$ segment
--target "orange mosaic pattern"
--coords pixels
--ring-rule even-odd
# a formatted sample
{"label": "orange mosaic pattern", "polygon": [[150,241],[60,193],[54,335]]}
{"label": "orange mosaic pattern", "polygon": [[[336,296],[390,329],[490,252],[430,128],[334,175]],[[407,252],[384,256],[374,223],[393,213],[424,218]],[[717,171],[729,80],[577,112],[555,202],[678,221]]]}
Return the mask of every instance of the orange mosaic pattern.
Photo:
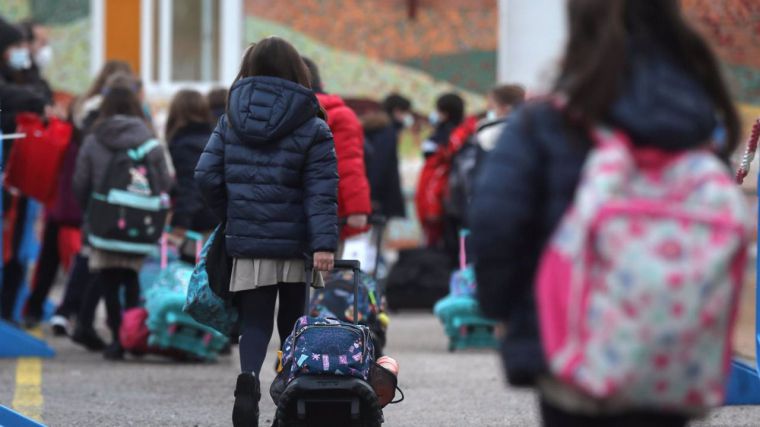
{"label": "orange mosaic pattern", "polygon": [[401,60],[477,50],[496,51],[497,43],[498,8],[496,0],[417,0],[418,5],[415,19],[411,19],[408,13],[409,0],[303,0],[293,1],[271,0],[245,0],[245,11],[247,15],[274,21],[310,36],[328,45],[374,58],[389,60]]}
{"label": "orange mosaic pattern", "polygon": [[722,59],[731,64],[760,69],[760,1],[756,0],[681,0],[686,14],[689,18],[706,36]]}

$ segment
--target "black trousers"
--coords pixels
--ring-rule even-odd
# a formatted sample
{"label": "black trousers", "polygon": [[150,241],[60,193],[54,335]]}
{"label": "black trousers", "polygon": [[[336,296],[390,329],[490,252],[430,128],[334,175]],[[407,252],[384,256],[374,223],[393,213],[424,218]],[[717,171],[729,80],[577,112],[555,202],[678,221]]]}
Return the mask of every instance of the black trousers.
{"label": "black trousers", "polygon": [[[94,318],[101,295],[105,299],[107,315],[107,322],[114,342],[118,341],[119,332],[122,316],[122,309],[135,308],[139,303],[140,291],[137,272],[130,269],[113,268],[115,269],[104,269],[94,274],[85,293],[77,320],[77,329],[93,329]],[[124,290],[124,298],[125,306],[122,307],[120,295],[122,287]]]}
{"label": "black trousers", "polygon": [[46,221],[42,244],[34,278],[34,282],[32,287],[32,291],[26,303],[26,315],[37,320],[41,319],[43,314],[43,306],[48,296],[55,279],[60,263],[60,258],[58,250],[58,235],[60,227],[56,222]]}
{"label": "black trousers", "polygon": [[277,321],[278,332],[281,344],[291,332],[295,323],[304,313],[305,293],[305,284],[280,284],[275,286],[265,286],[252,290],[242,291],[237,293],[239,311],[242,317],[241,336],[239,345],[241,372],[252,372],[259,375],[266,356],[267,348],[273,331],[275,304],[278,294],[280,299]]}
{"label": "black trousers", "polygon": [[540,407],[544,427],[685,427],[688,423],[688,418],[682,415],[669,414],[656,412],[636,411],[613,415],[597,416],[593,416],[571,413],[552,405],[541,398]]}
{"label": "black trousers", "polygon": [[64,297],[62,302],[57,309],[56,314],[68,318],[77,315],[80,310],[84,296],[88,286],[92,279],[88,266],[89,258],[78,254],[75,258],[66,285]]}
{"label": "black trousers", "polygon": [[[4,320],[12,320],[15,305],[18,293],[24,278],[26,267],[18,258],[18,254],[23,238],[24,228],[26,224],[26,215],[28,202],[27,198],[22,196],[17,199],[16,217],[13,227],[12,241],[11,250],[13,251],[10,260],[4,264],[2,282],[0,285],[0,317]],[[9,210],[13,197],[3,190],[3,211]]]}

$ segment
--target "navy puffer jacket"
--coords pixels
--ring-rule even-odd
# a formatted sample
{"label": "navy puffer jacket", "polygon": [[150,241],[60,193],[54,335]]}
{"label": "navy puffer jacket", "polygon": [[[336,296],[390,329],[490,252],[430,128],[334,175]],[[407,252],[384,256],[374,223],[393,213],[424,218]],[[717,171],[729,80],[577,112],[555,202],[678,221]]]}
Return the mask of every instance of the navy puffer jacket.
{"label": "navy puffer jacket", "polygon": [[326,123],[318,117],[319,105],[312,91],[298,84],[278,78],[258,76],[239,80],[231,88],[228,114],[221,117],[196,167],[195,178],[207,202],[219,217],[227,219],[226,244],[229,255],[238,258],[294,259],[319,251],[335,252],[338,239],[337,210],[337,165],[332,135]]}

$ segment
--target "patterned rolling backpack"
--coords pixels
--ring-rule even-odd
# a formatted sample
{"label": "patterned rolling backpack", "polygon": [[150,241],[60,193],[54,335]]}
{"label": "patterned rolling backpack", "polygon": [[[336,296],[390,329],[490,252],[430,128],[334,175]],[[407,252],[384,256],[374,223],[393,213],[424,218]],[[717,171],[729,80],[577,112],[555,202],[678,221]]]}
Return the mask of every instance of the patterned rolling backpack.
{"label": "patterned rolling backpack", "polygon": [[[339,270],[352,270],[354,274],[354,323],[349,323],[333,318],[304,316],[297,321],[292,334],[284,341],[278,374],[269,391],[278,407],[274,426],[281,427],[311,425],[315,422],[329,422],[324,425],[356,425],[374,427],[382,424],[382,412],[377,395],[369,382],[371,369],[374,364],[374,349],[369,327],[358,324],[359,261],[335,261],[335,268]],[[311,274],[307,274],[306,292],[309,293]],[[309,299],[307,294],[305,312],[310,312]]]}
{"label": "patterned rolling backpack", "polygon": [[588,157],[572,207],[565,215],[545,251],[537,277],[537,298],[543,346],[551,371],[559,379],[595,398],[612,400],[628,406],[681,411],[696,411],[722,404],[731,351],[731,334],[736,312],[738,291],[742,283],[751,218],[743,196],[725,165],[707,149],[670,153],[633,146],[625,133],[599,128],[592,132],[596,145]]}

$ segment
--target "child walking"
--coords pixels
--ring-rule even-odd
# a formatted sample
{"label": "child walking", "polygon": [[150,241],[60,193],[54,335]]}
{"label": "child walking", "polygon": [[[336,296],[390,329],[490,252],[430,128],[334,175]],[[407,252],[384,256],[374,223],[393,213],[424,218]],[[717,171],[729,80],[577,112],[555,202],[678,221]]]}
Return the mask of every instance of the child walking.
{"label": "child walking", "polygon": [[[113,75],[104,91],[104,97],[92,131],[86,138],[78,156],[73,181],[73,190],[81,205],[87,213],[83,228],[90,233],[94,221],[106,220],[90,213],[87,208],[91,208],[93,197],[108,175],[118,173],[112,169],[114,156],[124,151],[137,149],[155,137],[145,118],[137,93],[137,83],[131,75]],[[100,340],[92,325],[96,307],[102,294],[105,299],[108,317],[108,325],[112,335],[112,343],[105,349],[104,357],[113,360],[122,359],[124,352],[119,342],[119,332],[122,308],[120,293],[123,285],[125,308],[135,307],[139,301],[138,273],[145,255],[93,247],[89,259],[89,268],[94,274],[84,296],[77,322],[77,328],[73,336],[74,341],[93,349],[100,347]],[[172,182],[163,152],[159,149],[153,149],[145,154],[146,175],[155,179],[149,183],[157,186],[153,190],[160,193],[168,193]],[[163,228],[163,223],[155,226]]]}
{"label": "child walking", "polygon": [[314,269],[322,272],[332,269],[338,238],[337,211],[337,191],[338,177],[333,139],[314,93],[309,86],[309,73],[296,49],[286,41],[277,37],[270,37],[249,48],[244,56],[239,75],[230,90],[227,114],[221,117],[196,168],[195,177],[208,204],[226,224],[225,236],[227,252],[234,259],[230,290],[235,292],[242,318],[240,347],[241,373],[238,377],[232,418],[234,426],[258,426],[259,377],[273,329],[275,304],[278,294],[280,299],[277,326],[281,341],[285,339],[302,313],[305,300],[305,255],[312,256]]}

